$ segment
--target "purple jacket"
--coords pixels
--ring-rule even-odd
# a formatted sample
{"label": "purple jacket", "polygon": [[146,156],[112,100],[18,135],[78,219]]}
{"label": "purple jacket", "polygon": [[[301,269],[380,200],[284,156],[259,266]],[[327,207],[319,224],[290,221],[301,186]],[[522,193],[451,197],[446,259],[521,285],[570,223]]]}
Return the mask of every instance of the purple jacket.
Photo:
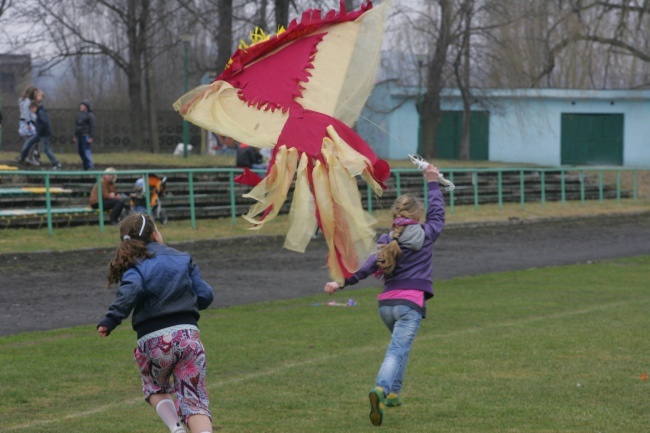
{"label": "purple jacket", "polygon": [[[443,197],[437,182],[428,182],[428,208],[425,222],[421,225],[425,233],[425,239],[422,248],[418,251],[402,248],[404,254],[398,259],[393,273],[385,278],[383,292],[400,289],[415,289],[425,292],[425,300],[429,299],[434,296],[433,287],[433,244],[441,233],[444,223],[445,213]],[[345,286],[355,284],[373,274],[379,269],[376,262],[376,255],[372,254],[361,268],[351,277],[345,279]],[[389,234],[382,234],[376,244],[388,244],[391,240]]]}

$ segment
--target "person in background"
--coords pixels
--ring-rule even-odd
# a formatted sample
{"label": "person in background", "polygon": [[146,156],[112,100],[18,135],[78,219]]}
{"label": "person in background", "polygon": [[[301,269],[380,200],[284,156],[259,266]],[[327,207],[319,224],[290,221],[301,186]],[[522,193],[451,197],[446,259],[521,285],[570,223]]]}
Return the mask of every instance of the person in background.
{"label": "person in background", "polygon": [[134,357],[140,372],[144,397],[172,433],[186,433],[180,422],[186,423],[192,433],[212,433],[212,417],[205,385],[206,373],[206,355],[198,326],[200,311],[205,309],[213,302],[214,296],[211,286],[202,279],[199,268],[189,254],[164,245],[161,234],[150,216],[138,213],[127,216],[120,226],[120,243],[109,265],[108,284],[119,283],[119,289],[105,316],[96,327],[102,338],[108,337],[117,326],[133,312],[131,324],[138,337]]}
{"label": "person in background", "polygon": [[35,93],[35,99],[38,104],[38,108],[36,114],[37,118],[36,123],[36,134],[24,144],[20,157],[20,161],[25,161],[31,149],[39,140],[43,146],[43,152],[47,155],[51,162],[54,170],[60,169],[61,165],[52,152],[49,147],[49,141],[52,134],[51,124],[46,110],[43,104],[43,100],[45,96],[43,92],[37,89]]}
{"label": "person in background", "polygon": [[[19,136],[27,142],[36,135],[36,126],[38,105],[35,100],[38,89],[36,87],[29,85],[24,91],[18,103],[20,113],[19,126]],[[26,162],[32,165],[40,165],[39,159],[40,155],[38,149],[38,143],[32,145],[25,158],[18,157],[19,162]]]}
{"label": "person in background", "polygon": [[[101,178],[102,200],[103,211],[112,210],[110,220],[112,225],[116,225],[119,223],[119,219],[125,204],[124,200],[121,195],[117,193],[116,183],[117,177],[115,168],[107,167]],[[93,209],[99,209],[98,185],[95,183],[90,194],[89,203]]]}
{"label": "person in background", "polygon": [[80,104],[79,112],[77,114],[75,122],[75,129],[74,133],[78,148],[78,153],[82,161],[84,171],[94,169],[94,165],[92,160],[91,147],[95,133],[96,120],[95,115],[92,111],[92,107],[91,102],[87,100],[83,100]]}
{"label": "person in background", "polygon": [[132,191],[130,194],[130,203],[132,212],[143,213],[143,214],[147,212],[146,207],[146,199],[144,178],[138,178],[135,183]]}
{"label": "person in background", "polygon": [[237,167],[243,168],[256,169],[266,169],[268,166],[268,164],[264,162],[264,159],[259,149],[255,147],[244,144],[240,144],[239,148],[237,150],[236,163]]}

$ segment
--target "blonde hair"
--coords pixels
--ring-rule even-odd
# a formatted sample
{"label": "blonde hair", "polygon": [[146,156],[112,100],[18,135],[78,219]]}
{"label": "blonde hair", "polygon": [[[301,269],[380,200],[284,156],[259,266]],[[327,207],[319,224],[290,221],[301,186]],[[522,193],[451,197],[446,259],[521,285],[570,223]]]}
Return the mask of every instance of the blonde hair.
{"label": "blonde hair", "polygon": [[[397,259],[404,255],[399,245],[398,240],[406,226],[399,225],[393,228],[392,239],[388,244],[380,245],[376,257],[378,266],[385,275],[391,275],[395,268]],[[391,208],[393,219],[400,217],[420,221],[424,214],[424,207],[421,201],[417,197],[412,194],[405,194],[396,199]]]}

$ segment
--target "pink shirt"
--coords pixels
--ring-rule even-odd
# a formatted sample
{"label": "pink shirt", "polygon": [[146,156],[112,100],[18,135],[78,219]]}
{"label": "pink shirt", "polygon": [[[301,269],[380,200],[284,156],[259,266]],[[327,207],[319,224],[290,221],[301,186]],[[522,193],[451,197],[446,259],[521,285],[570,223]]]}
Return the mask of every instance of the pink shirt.
{"label": "pink shirt", "polygon": [[394,299],[407,300],[414,303],[420,307],[424,307],[424,292],[419,290],[402,289],[404,290],[392,290],[385,292],[380,293],[378,296],[378,301],[381,301]]}

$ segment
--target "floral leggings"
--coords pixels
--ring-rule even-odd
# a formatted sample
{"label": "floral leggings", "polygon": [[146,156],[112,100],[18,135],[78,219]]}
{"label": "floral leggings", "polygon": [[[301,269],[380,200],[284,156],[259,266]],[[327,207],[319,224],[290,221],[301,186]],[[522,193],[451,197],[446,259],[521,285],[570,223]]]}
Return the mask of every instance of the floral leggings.
{"label": "floral leggings", "polygon": [[[151,395],[161,393],[176,393],[175,406],[182,421],[186,423],[189,416],[201,414],[211,418],[208,396],[205,387],[206,365],[206,357],[204,348],[200,340],[198,328],[191,326],[176,326],[151,333],[141,338],[134,352],[135,361],[140,369],[145,399],[148,402]],[[173,385],[171,381],[173,376]]]}

